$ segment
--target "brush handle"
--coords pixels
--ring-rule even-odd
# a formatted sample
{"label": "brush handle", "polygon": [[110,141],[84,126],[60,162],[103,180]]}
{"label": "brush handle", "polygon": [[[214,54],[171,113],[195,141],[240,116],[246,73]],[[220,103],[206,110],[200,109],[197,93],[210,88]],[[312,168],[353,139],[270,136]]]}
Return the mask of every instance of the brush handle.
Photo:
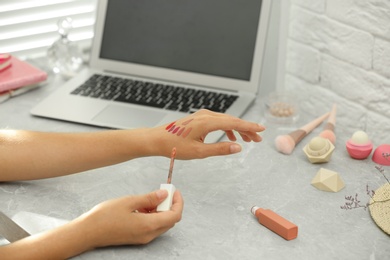
{"label": "brush handle", "polygon": [[307,135],[309,133],[314,129],[320,124],[328,117],[330,113],[329,112],[319,117],[307,124],[301,127],[300,130],[302,130],[306,132]]}
{"label": "brush handle", "polygon": [[329,130],[333,132],[334,132],[335,125],[333,123],[327,122],[323,129],[323,131]]}
{"label": "brush handle", "polygon": [[288,134],[293,139],[295,144],[297,144],[308,134],[303,130],[300,129],[296,130]]}
{"label": "brush handle", "polygon": [[[335,127],[336,119],[337,105],[335,104],[333,104],[332,109],[330,113],[328,118],[327,125],[329,125],[329,124],[333,126],[333,128],[331,129],[327,128],[323,128],[325,129],[323,130],[328,129],[333,131],[334,125]],[[325,127],[327,127],[326,125]]]}

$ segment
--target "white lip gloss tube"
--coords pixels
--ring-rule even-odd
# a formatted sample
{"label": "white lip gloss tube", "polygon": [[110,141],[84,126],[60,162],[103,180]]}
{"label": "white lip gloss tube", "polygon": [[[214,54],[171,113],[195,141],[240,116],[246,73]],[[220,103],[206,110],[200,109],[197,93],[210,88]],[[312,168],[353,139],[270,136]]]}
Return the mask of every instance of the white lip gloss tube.
{"label": "white lip gloss tube", "polygon": [[169,211],[172,205],[173,196],[175,192],[176,189],[174,185],[172,184],[161,184],[159,189],[163,189],[168,191],[168,195],[166,199],[160,204],[158,205],[157,210],[159,212],[165,211]]}

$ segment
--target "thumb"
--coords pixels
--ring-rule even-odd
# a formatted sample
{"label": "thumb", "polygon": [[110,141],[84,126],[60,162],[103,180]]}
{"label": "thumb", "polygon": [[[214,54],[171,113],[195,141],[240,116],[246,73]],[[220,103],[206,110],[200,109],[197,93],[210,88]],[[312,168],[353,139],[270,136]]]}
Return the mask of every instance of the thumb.
{"label": "thumb", "polygon": [[138,198],[133,201],[133,205],[134,209],[147,208],[154,208],[160,204],[168,195],[168,191],[162,189],[150,193],[138,196],[136,197]]}
{"label": "thumb", "polygon": [[204,156],[207,157],[212,156],[225,155],[234,154],[240,152],[242,149],[240,145],[236,143],[232,142],[219,142],[221,143],[208,144],[204,144],[206,145],[206,149],[204,149]]}

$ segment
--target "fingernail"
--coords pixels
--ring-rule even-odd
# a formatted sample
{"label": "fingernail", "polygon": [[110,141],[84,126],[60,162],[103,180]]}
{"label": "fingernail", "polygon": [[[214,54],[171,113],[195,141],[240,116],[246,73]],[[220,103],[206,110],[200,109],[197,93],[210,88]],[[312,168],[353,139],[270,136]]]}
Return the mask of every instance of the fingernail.
{"label": "fingernail", "polygon": [[168,193],[167,190],[160,189],[162,190],[158,190],[157,189],[156,194],[158,198],[159,199],[164,199],[166,198]]}
{"label": "fingernail", "polygon": [[260,124],[258,124],[263,130],[264,131],[266,129],[265,126],[264,126]]}
{"label": "fingernail", "polygon": [[230,153],[235,154],[233,153],[237,153],[241,151],[241,146],[238,144],[232,144],[230,147]]}

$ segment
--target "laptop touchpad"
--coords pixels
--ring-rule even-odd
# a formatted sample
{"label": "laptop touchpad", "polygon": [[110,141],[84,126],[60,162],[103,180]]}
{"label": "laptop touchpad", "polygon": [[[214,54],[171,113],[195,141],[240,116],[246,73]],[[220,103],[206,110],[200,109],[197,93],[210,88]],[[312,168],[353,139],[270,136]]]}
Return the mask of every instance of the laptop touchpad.
{"label": "laptop touchpad", "polygon": [[147,127],[151,127],[155,126],[165,117],[166,113],[162,111],[153,111],[145,109],[139,108],[134,108],[115,105],[109,105],[106,107],[92,119],[92,121],[106,125],[115,125],[119,128],[130,128]]}

